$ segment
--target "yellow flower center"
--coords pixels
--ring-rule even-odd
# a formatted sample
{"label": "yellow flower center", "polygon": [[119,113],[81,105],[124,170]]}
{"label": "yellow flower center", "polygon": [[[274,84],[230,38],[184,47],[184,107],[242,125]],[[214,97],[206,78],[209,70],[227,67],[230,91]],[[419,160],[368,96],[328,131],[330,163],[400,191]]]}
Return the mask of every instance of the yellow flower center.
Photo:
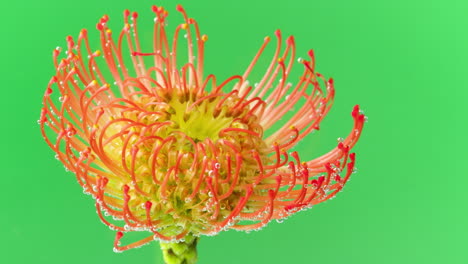
{"label": "yellow flower center", "polygon": [[163,219],[161,225],[167,235],[175,234],[188,227],[194,233],[202,232],[208,222],[225,220],[246,192],[246,186],[262,182],[260,167],[272,160],[267,156],[268,150],[262,139],[263,131],[257,120],[256,116],[250,113],[251,106],[232,92],[231,94],[206,94],[199,96],[190,95],[178,96],[140,96],[133,105],[125,105],[126,110],[122,111],[122,104],[116,105],[117,109],[107,109],[118,114],[110,118],[102,132],[103,144],[106,155],[112,160],[112,164],[122,164],[112,171],[121,179],[117,182],[125,185],[126,190],[122,192],[122,198],[128,205],[128,210],[135,219],[144,219],[148,214],[142,205],[149,200],[154,205],[149,213],[151,219]]}
{"label": "yellow flower center", "polygon": [[[221,102],[221,98],[217,97],[210,99],[195,101],[194,99],[185,100],[179,97],[173,97],[166,105],[161,107],[161,109],[157,107],[153,110],[162,110],[168,115],[164,118],[173,122],[173,126],[168,131],[169,133],[173,131],[178,131],[182,132],[191,138],[196,142],[202,141],[208,138],[213,141],[217,140],[222,129],[229,127],[233,122],[234,118],[226,106],[219,106]],[[248,124],[242,124],[237,122],[233,125],[247,128]],[[157,118],[149,122],[162,122],[161,118]],[[231,102],[225,102],[228,104]]]}

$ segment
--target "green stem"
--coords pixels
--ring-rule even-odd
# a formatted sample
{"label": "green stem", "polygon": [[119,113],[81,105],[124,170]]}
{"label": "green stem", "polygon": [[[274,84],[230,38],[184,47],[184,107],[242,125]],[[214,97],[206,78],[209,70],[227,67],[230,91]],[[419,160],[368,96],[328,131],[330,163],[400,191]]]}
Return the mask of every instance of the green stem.
{"label": "green stem", "polygon": [[185,241],[177,243],[166,243],[160,242],[160,246],[163,253],[164,264],[195,264],[197,261],[197,252],[196,248],[197,244],[199,238],[190,235],[185,237]]}

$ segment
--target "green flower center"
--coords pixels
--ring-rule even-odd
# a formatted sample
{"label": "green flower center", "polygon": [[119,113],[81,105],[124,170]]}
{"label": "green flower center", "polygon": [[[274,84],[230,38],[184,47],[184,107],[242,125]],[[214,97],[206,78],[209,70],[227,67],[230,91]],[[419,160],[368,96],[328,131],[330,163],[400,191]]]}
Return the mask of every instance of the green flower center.
{"label": "green flower center", "polygon": [[191,100],[181,102],[178,98],[172,98],[170,102],[168,103],[170,116],[168,119],[174,122],[174,130],[178,130],[190,137],[196,142],[202,141],[208,138],[213,141],[219,140],[219,134],[221,130],[230,126],[234,119],[234,117],[226,112],[226,108],[222,108],[221,112],[217,107],[220,102],[221,98],[216,98],[212,101],[208,100],[202,100],[201,102],[197,103]]}

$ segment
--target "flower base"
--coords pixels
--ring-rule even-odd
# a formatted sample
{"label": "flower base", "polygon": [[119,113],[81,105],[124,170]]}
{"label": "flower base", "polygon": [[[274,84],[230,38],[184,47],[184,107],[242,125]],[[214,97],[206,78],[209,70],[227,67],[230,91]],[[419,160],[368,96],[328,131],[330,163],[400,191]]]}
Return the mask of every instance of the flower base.
{"label": "flower base", "polygon": [[160,246],[163,253],[164,264],[195,264],[197,260],[197,252],[196,248],[199,238],[192,236],[186,236],[185,241],[177,243],[166,243],[160,242]]}

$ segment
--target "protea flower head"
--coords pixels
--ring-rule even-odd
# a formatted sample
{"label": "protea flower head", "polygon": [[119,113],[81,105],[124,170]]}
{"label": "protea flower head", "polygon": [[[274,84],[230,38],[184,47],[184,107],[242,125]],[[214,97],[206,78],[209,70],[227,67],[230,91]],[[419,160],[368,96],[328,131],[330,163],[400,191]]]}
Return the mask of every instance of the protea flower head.
{"label": "protea flower head", "polygon": [[[267,36],[246,72],[219,82],[213,74],[205,75],[203,69],[206,35],[201,35],[197,22],[188,17],[181,5],[177,7],[185,22],[177,26],[171,38],[166,33],[166,19],[168,12],[161,7],[152,6],[155,14],[152,47],[140,43],[136,13],[125,11],[123,30],[114,34],[108,26],[108,16],[103,16],[97,25],[101,46],[94,50],[88,39],[88,31],[82,30],[77,39],[67,37],[67,49],[63,55],[60,49],[53,50],[53,58],[56,71],[44,94],[41,116],[39,121],[44,139],[66,168],[74,173],[78,182],[94,199],[99,217],[106,225],[117,231],[115,249],[120,251],[140,246],[153,240],[175,243],[203,235],[211,236],[228,229],[249,231],[259,229],[274,219],[281,220],[301,210],[332,198],[343,188],[354,168],[355,156],[350,151],[360,136],[365,118],[357,105],[352,112],[354,124],[349,135],[327,154],[312,160],[304,160],[291,148],[310,133],[319,129],[319,124],[331,108],[335,92],[332,79],[326,79],[315,71],[314,53],[310,51],[307,59],[296,59],[295,39],[291,36],[284,41],[280,31],[275,31],[277,46],[270,64],[261,67],[257,62],[272,39]],[[124,233],[134,231],[149,231],[149,237],[127,245],[121,245],[120,240]],[[294,64],[302,65],[303,75],[293,84],[287,80]],[[253,69],[263,69],[265,74],[253,86],[247,81]],[[271,128],[292,110],[297,111],[275,131]],[[180,58],[186,58],[186,62],[181,65]]]}

